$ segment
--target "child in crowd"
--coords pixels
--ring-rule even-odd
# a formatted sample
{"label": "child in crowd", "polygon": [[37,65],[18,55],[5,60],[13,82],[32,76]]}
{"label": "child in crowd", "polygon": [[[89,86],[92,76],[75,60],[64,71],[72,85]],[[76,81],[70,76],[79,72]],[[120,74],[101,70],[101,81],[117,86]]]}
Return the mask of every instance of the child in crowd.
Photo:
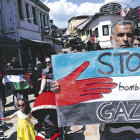
{"label": "child in crowd", "polygon": [[16,112],[12,115],[8,117],[4,118],[4,120],[9,121],[17,116],[18,118],[18,123],[17,136],[17,140],[35,140],[36,132],[34,129],[33,125],[30,121],[30,113],[31,109],[29,105],[29,104],[25,98],[21,98],[23,99],[19,99],[18,102],[17,107],[18,105],[18,111]]}

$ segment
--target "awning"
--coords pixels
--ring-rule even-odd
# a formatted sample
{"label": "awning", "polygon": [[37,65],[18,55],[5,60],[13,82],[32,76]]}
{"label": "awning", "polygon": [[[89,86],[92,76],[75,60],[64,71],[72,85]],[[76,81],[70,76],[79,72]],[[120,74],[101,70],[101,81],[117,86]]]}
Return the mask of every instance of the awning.
{"label": "awning", "polygon": [[30,39],[21,39],[20,42],[24,44],[25,42],[26,44],[30,43],[28,44],[33,43],[37,45],[47,45],[45,44],[51,45],[52,41],[51,40],[49,41],[43,41]]}
{"label": "awning", "polygon": [[67,37],[71,36],[70,33],[66,33],[61,36],[63,37]]}
{"label": "awning", "polygon": [[33,49],[37,48],[41,48],[39,47],[44,48],[47,50],[49,51],[47,52],[53,53],[51,54],[55,53],[56,50],[55,49],[52,41],[51,40],[47,41],[34,40],[30,39],[23,39],[23,37],[20,41],[22,46],[26,48],[26,47],[29,48],[35,48]]}
{"label": "awning", "polygon": [[0,37],[0,48],[17,48],[21,47],[21,45],[18,41],[17,43],[16,40],[14,40],[7,38]]}

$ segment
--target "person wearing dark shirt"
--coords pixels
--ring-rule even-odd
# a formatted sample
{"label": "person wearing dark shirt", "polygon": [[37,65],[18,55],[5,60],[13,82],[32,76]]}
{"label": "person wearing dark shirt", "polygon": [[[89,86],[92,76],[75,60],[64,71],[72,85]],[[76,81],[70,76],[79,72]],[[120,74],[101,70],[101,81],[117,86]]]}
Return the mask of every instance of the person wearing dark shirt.
{"label": "person wearing dark shirt", "polygon": [[13,58],[12,56],[11,62],[11,66],[14,68],[20,68],[21,67],[19,63],[17,61],[15,55]]}
{"label": "person wearing dark shirt", "polygon": [[37,61],[36,63],[36,67],[32,74],[31,79],[31,81],[33,85],[33,93],[36,98],[38,95],[38,91],[39,93],[41,83],[42,69],[42,65],[41,61]]}
{"label": "person wearing dark shirt", "polygon": [[40,94],[46,91],[51,91],[51,84],[53,79],[52,66],[51,58],[49,57],[45,57],[45,61],[46,69],[45,67],[42,71],[42,78],[39,94]]}

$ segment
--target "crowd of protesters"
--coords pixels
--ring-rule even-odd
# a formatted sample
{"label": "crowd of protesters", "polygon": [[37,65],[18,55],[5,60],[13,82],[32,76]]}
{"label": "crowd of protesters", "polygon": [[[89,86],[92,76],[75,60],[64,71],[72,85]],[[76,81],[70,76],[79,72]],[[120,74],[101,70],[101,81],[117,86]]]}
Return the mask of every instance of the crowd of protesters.
{"label": "crowd of protesters", "polygon": [[[18,93],[17,91],[13,91],[13,100],[16,110],[17,108],[20,110],[17,114],[17,112],[11,117],[19,116],[19,113],[22,117],[23,115],[21,114],[26,112],[25,111],[24,109],[28,106],[27,105],[25,101],[27,100],[28,102],[28,94],[34,94],[35,97],[38,97],[40,93],[41,94],[45,92],[51,91],[53,87],[53,91],[55,91],[55,92],[59,90],[59,84],[54,82],[53,86],[52,87],[53,76],[52,67],[51,56],[45,56],[43,62],[37,58],[35,62],[31,61],[33,60],[29,61],[28,66],[25,70],[25,72],[28,72],[30,81],[29,84],[33,86],[27,90],[22,90],[20,94],[22,93],[23,96],[18,97]],[[118,36],[116,34],[117,33],[120,35],[119,32],[120,32],[119,27],[122,26],[126,27],[126,25],[130,25],[131,26],[131,23],[127,21],[127,23],[125,24],[123,24],[123,20],[122,22],[116,24],[113,29],[111,30],[117,31],[115,33],[112,31],[112,34],[111,41],[113,45],[113,47],[119,48],[128,47],[140,47],[140,38],[138,37],[133,38],[134,36],[134,31],[132,27],[127,28],[129,29],[127,30],[121,30],[124,32],[123,35],[124,36]],[[93,44],[95,45],[94,46],[88,42],[88,46],[89,48],[82,46],[79,51],[79,49],[75,48],[72,51],[73,53],[82,52],[90,50],[101,50],[101,48],[98,42]],[[19,68],[21,68],[20,64],[16,61],[16,57],[14,56],[10,61],[6,63],[6,69],[9,70]],[[2,101],[3,106],[4,106],[6,101],[5,96],[5,91],[4,86],[2,83],[3,74],[1,72],[0,74],[0,88],[1,94],[0,94]],[[101,129],[101,126],[100,128],[101,136],[101,140],[111,140],[115,138],[111,136],[107,134],[106,135],[105,129]],[[127,134],[123,136],[119,136],[118,139],[121,140],[119,139],[125,140],[124,137],[129,138],[131,134]],[[121,37],[126,38],[119,41],[122,43],[118,44],[116,43],[119,43],[114,39],[119,38],[123,38]],[[26,118],[28,118],[30,113],[30,111],[29,111],[25,114],[27,115]],[[127,36],[130,35],[126,32],[131,32],[132,35],[131,36]],[[119,127],[126,126],[123,124],[121,124]],[[132,135],[131,136],[134,139],[136,139],[136,137]],[[95,39],[95,37],[93,37],[92,40],[93,42]],[[112,126],[112,127],[116,127],[114,123]],[[12,119],[10,118],[6,118],[6,120]],[[21,98],[24,98],[25,100],[21,100]],[[105,124],[104,128],[108,125],[106,124]],[[28,138],[23,138],[23,140],[27,139]],[[118,26],[118,30],[116,29]],[[17,99],[20,98],[20,100]],[[133,41],[134,38],[134,43]],[[125,44],[120,44],[123,43]],[[92,48],[94,49],[89,49]],[[66,53],[68,52],[63,52]],[[32,132],[35,133],[37,132]]]}
{"label": "crowd of protesters", "polygon": [[[38,59],[34,59],[36,60],[35,62],[31,61],[29,61],[28,66],[26,69],[22,68],[21,67],[17,61],[15,56],[13,57],[12,57],[11,61],[7,62],[5,68],[6,69],[5,76],[8,71],[13,74],[13,71],[15,71],[15,75],[19,73],[16,71],[20,71],[24,76],[25,80],[29,83],[30,87],[26,89],[18,90],[12,90],[11,88],[11,92],[13,95],[13,101],[15,109],[16,112],[12,115],[8,117],[7,117],[4,119],[8,121],[16,117],[18,117],[18,126],[17,139],[27,140],[28,139],[33,140],[33,138],[36,134],[37,133],[33,130],[31,134],[29,135],[27,135],[30,130],[32,129],[32,125],[31,125],[29,120],[30,116],[30,111],[26,112],[26,109],[28,105],[28,95],[30,94],[34,94],[35,97],[38,97],[40,93],[41,94],[47,91],[50,91],[51,86],[51,82],[53,79],[52,71],[51,56],[48,56],[44,57],[44,61],[42,63],[42,61]],[[0,83],[1,93],[4,94],[0,96],[3,98],[8,90],[4,91],[6,86],[3,84],[2,79],[4,76],[1,72],[0,75]],[[24,129],[25,131],[25,127],[29,129],[26,129],[26,132],[23,132]],[[3,102],[3,107],[4,107],[6,102]],[[28,126],[30,125],[31,127],[29,128]],[[4,100],[2,99],[3,101],[6,99],[5,97]],[[21,121],[23,120],[24,117],[24,121]],[[27,124],[26,126],[24,125]],[[19,133],[22,132],[24,133]],[[19,121],[20,120],[21,120],[20,122]]]}
{"label": "crowd of protesters", "polygon": [[[139,130],[140,126],[139,123],[116,123],[118,124],[112,123],[107,123],[105,124],[101,124],[100,127],[100,140],[139,140],[140,135],[140,131]],[[129,48],[134,46],[135,45],[134,40],[134,27],[132,22],[128,20],[118,20],[113,26],[111,32],[111,41],[113,49],[125,48]],[[52,90],[58,94],[61,92],[60,87],[60,86],[64,86],[62,85],[60,85],[59,82],[55,81],[53,81],[52,86]],[[69,100],[71,100],[73,99],[73,96],[72,99],[71,99],[69,95]],[[62,90],[64,88],[62,87],[61,87]],[[137,44],[139,44],[138,42]]]}

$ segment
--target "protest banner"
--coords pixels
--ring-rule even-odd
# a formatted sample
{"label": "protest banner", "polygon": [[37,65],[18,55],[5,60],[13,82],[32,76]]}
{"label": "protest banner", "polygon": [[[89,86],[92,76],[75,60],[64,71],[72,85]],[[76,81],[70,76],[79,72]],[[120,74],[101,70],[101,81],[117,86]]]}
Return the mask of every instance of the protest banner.
{"label": "protest banner", "polygon": [[54,80],[59,82],[60,86],[60,91],[56,95],[56,100],[58,115],[58,120],[59,126],[84,125],[88,124],[105,123],[110,123],[133,122],[140,122],[140,60],[140,48],[126,48],[124,49],[118,49],[97,51],[85,52],[67,54],[57,55],[52,55],[52,62],[53,66]]}

